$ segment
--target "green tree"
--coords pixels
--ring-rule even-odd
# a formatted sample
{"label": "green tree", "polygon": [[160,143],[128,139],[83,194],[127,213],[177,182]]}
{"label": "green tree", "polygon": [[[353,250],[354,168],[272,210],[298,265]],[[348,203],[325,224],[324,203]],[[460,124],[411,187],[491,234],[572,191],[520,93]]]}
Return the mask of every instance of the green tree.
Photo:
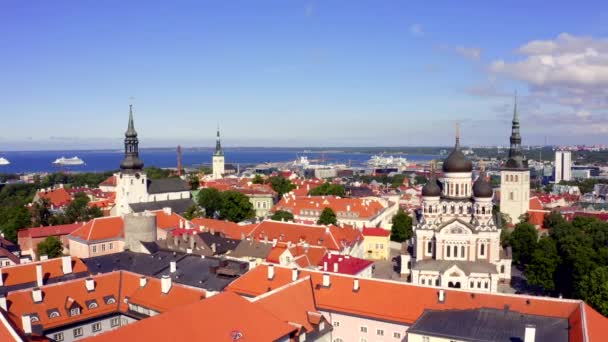
{"label": "green tree", "polygon": [[418,175],[418,173],[415,177],[415,184],[417,185],[426,184],[428,182],[428,178],[427,177],[423,175]]}
{"label": "green tree", "polygon": [[189,207],[183,215],[187,220],[191,220],[198,217],[202,217],[202,213],[197,205],[193,205]]}
{"label": "green tree", "polygon": [[543,220],[543,227],[550,229],[562,223],[566,222],[562,215],[558,212],[553,211],[545,216]]}
{"label": "green tree", "polygon": [[284,194],[289,192],[295,188],[295,185],[292,184],[291,181],[281,176],[274,176],[267,179],[273,189],[278,195],[280,199]]}
{"label": "green tree", "polygon": [[322,225],[337,225],[337,218],[335,212],[329,207],[325,207],[322,212],[317,222],[317,224]]}
{"label": "green tree", "polygon": [[61,241],[57,238],[53,236],[49,236],[44,240],[40,242],[37,246],[38,255],[43,256],[41,255],[46,255],[50,258],[54,258],[62,255],[63,247]]}
{"label": "green tree", "polygon": [[412,218],[400,208],[397,213],[393,217],[391,221],[392,224],[391,229],[391,233],[390,237],[391,241],[401,242],[405,241],[409,239],[413,236],[412,225]]}
{"label": "green tree", "polygon": [[294,217],[292,213],[288,211],[278,210],[271,216],[272,221],[273,220],[278,221],[293,221],[294,219]]}
{"label": "green tree", "polygon": [[310,190],[308,194],[312,196],[332,196],[345,197],[345,189],[343,185],[327,183],[327,182],[321,185]]}
{"label": "green tree", "polygon": [[587,275],[584,276],[580,284],[580,293],[582,299],[593,307],[599,312],[605,316],[608,316],[608,267],[605,266],[597,268]]}
{"label": "green tree", "polygon": [[252,180],[252,183],[255,184],[264,184],[264,179],[260,174],[256,174]]}
{"label": "green tree", "polygon": [[397,174],[392,177],[391,186],[393,188],[397,188],[402,185],[403,185],[404,179],[407,177],[405,176],[407,175],[399,173],[401,174]]}
{"label": "green tree", "polygon": [[529,263],[533,253],[536,248],[538,237],[537,231],[533,225],[527,222],[517,224],[509,240],[512,247],[513,257],[513,261],[521,265],[525,265]]}
{"label": "green tree", "polygon": [[200,181],[198,175],[195,173],[189,174],[188,179],[188,180],[191,190],[197,190],[200,186]]}
{"label": "green tree", "polygon": [[25,206],[5,206],[7,207],[0,206],[0,230],[4,235],[5,238],[13,242],[17,243],[17,232],[19,229],[29,227],[31,223],[30,213]]}
{"label": "green tree", "polygon": [[220,219],[227,220],[234,222],[238,222],[255,217],[255,212],[252,204],[247,196],[239,192],[233,191],[225,191],[221,193],[221,206],[219,215]]}
{"label": "green tree", "polygon": [[43,198],[33,204],[31,208],[32,226],[36,227],[37,226],[49,226],[52,215],[49,209],[50,204],[48,199]]}
{"label": "green tree", "polygon": [[205,212],[205,217],[209,218],[213,218],[220,209],[222,205],[222,201],[220,193],[217,189],[211,188],[207,188],[200,190],[197,200],[199,206],[203,208]]}
{"label": "green tree", "polygon": [[98,207],[90,207],[89,204],[90,200],[85,193],[77,193],[72,201],[65,210],[65,215],[67,218],[68,223],[81,222],[88,221],[94,218],[103,216],[103,214]]}
{"label": "green tree", "polygon": [[149,179],[161,179],[173,177],[178,177],[176,176],[172,176],[171,171],[172,170],[158,168],[156,167],[147,167],[143,169]]}
{"label": "green tree", "polygon": [[505,248],[511,245],[510,244],[511,233],[506,227],[501,229],[500,239],[501,245],[504,249]]}
{"label": "green tree", "polygon": [[555,273],[561,262],[555,241],[552,238],[546,237],[540,239],[536,249],[534,251],[529,265],[526,266],[525,273],[529,284],[538,286],[548,293],[554,292],[557,288],[555,282]]}

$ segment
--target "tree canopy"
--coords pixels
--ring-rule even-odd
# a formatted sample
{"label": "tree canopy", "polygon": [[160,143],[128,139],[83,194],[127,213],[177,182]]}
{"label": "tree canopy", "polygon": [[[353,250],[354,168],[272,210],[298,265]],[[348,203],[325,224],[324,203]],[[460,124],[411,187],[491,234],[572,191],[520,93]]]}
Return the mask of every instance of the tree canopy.
{"label": "tree canopy", "polygon": [[222,203],[220,192],[214,188],[206,188],[201,190],[198,194],[197,199],[199,206],[203,208],[205,217],[210,218],[214,218],[220,210]]}
{"label": "tree canopy", "polygon": [[527,222],[523,222],[516,225],[514,230],[509,239],[509,241],[513,251],[513,262],[520,264],[528,264],[536,247],[538,239],[538,235],[535,226]]}
{"label": "tree canopy", "polygon": [[294,219],[294,215],[290,212],[289,211],[277,210],[271,217],[272,220],[279,221],[293,221]]}
{"label": "tree canopy", "polygon": [[312,196],[334,196],[345,197],[345,186],[326,182],[321,185],[310,190],[308,194]]}
{"label": "tree canopy", "polygon": [[325,207],[322,212],[317,222],[317,224],[322,225],[337,225],[337,217],[334,211],[329,207]]}
{"label": "tree canopy", "polygon": [[239,192],[233,191],[225,191],[220,194],[221,204],[219,215],[219,219],[228,220],[234,222],[238,222],[255,217],[255,212],[252,204],[247,196]]}
{"label": "tree canopy", "polygon": [[292,184],[290,180],[281,176],[274,176],[269,178],[268,177],[268,181],[273,189],[278,195],[280,199],[284,194],[289,192],[295,188],[295,185]]}
{"label": "tree canopy", "polygon": [[405,241],[409,239],[413,236],[412,223],[412,218],[400,208],[397,213],[393,216],[392,220],[391,235],[390,237],[391,241],[400,242]]}
{"label": "tree canopy", "polygon": [[39,256],[46,255],[50,258],[54,258],[62,255],[63,248],[62,243],[59,239],[53,236],[49,236],[44,240],[37,244],[37,251]]}

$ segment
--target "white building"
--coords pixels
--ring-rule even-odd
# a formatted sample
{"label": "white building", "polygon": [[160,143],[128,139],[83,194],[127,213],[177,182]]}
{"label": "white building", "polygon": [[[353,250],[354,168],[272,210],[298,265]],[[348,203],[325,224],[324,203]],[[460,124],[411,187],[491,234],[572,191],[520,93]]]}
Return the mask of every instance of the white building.
{"label": "white building", "polygon": [[572,179],[571,172],[571,151],[556,151],[555,156],[555,183],[559,183],[563,180],[565,181],[569,181]]}
{"label": "white building", "polygon": [[516,105],[515,103],[512,125],[512,133],[510,139],[510,143],[509,158],[501,170],[500,174],[501,178],[500,193],[500,211],[508,216],[512,224],[518,223],[521,216],[529,211],[530,185],[530,171],[526,160],[524,160],[521,148],[520,124]]}
{"label": "white building", "polygon": [[220,136],[220,132],[218,127],[217,133],[216,144],[216,148],[212,158],[212,171],[213,179],[221,179],[225,172],[225,160],[223,152],[221,147]]}
{"label": "white building", "polygon": [[438,181],[433,170],[431,178],[422,189],[422,206],[421,217],[414,229],[414,256],[406,255],[402,256],[402,274],[411,273],[411,282],[423,285],[472,289],[483,291],[496,292],[499,279],[511,279],[511,259],[505,256],[500,244],[500,230],[495,224],[492,212],[493,189],[486,179],[486,175],[483,171],[476,181],[472,182],[472,164],[460,150],[459,138],[457,135],[455,147],[443,164],[444,177]]}
{"label": "white building", "polygon": [[115,205],[111,212],[112,216],[119,215],[124,215],[145,210],[161,209],[164,207],[171,207],[177,212],[185,211],[184,206],[187,206],[191,199],[190,189],[186,183],[178,178],[160,179],[156,180],[148,179],[143,170],[144,163],[139,157],[137,132],[135,131],[132,110],[132,106],[130,106],[128,129],[125,134],[125,157],[120,165],[120,171],[114,175],[116,182],[116,196]]}

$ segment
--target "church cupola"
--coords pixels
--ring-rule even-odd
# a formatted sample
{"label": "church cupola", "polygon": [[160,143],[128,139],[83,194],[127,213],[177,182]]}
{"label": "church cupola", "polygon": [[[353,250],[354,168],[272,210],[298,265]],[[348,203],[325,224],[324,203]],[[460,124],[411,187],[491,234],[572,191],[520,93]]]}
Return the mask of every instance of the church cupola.
{"label": "church cupola", "polygon": [[120,165],[121,172],[130,173],[141,172],[144,165],[143,161],[139,158],[138,145],[139,141],[134,126],[133,114],[132,109],[132,105],[130,105],[129,116],[128,128],[125,134],[124,147],[125,145],[125,156],[123,160]]}
{"label": "church cupola", "polygon": [[466,158],[464,154],[461,150],[460,143],[460,133],[457,127],[457,131],[454,148],[446,159],[444,160],[442,168],[444,173],[457,173],[472,172],[472,162]]}
{"label": "church cupola", "polygon": [[441,196],[441,192],[442,192],[440,184],[436,177],[435,170],[435,164],[433,161],[431,164],[431,172],[430,177],[426,184],[422,187],[421,193],[423,197],[437,197]]}
{"label": "church cupola", "polygon": [[482,170],[479,176],[473,185],[473,196],[476,198],[491,198],[493,195],[493,189],[491,185],[487,180],[487,176],[486,175],[485,170]]}

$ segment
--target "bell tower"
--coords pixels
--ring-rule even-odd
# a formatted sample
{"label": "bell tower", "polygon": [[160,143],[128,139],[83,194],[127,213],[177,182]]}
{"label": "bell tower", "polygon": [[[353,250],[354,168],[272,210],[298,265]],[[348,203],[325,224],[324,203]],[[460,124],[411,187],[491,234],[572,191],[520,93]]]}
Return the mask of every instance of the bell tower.
{"label": "bell tower", "polygon": [[214,179],[218,179],[222,178],[225,170],[225,163],[224,154],[221,146],[220,135],[219,125],[218,124],[216,139],[216,146],[215,151],[212,158],[212,173]]}

